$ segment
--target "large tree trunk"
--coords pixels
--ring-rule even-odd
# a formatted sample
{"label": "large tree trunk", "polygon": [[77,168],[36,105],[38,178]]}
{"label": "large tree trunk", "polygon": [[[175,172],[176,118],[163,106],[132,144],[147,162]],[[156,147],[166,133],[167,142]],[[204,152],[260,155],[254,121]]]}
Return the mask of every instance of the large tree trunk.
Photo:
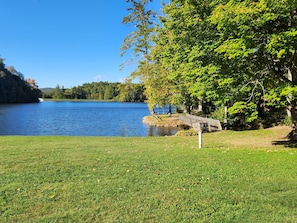
{"label": "large tree trunk", "polygon": [[173,105],[169,104],[169,109],[168,114],[170,114],[171,116],[172,112],[172,106]]}
{"label": "large tree trunk", "polygon": [[289,137],[291,141],[296,141],[297,143],[297,113],[296,109],[297,103],[296,99],[294,99],[290,101],[290,104],[288,109],[287,112],[288,115],[291,115],[292,130],[289,135]]}
{"label": "large tree trunk", "polygon": [[226,104],[224,107],[224,129],[227,130],[228,128],[228,108]]}
{"label": "large tree trunk", "polygon": [[[297,141],[297,104],[297,100],[293,97],[291,93],[290,93],[287,98],[288,105],[287,110],[288,117],[291,118],[292,128],[292,130],[289,136],[291,141]],[[297,72],[293,72],[291,68],[289,68],[288,71],[288,78],[289,80],[292,84],[292,86],[297,86]]]}

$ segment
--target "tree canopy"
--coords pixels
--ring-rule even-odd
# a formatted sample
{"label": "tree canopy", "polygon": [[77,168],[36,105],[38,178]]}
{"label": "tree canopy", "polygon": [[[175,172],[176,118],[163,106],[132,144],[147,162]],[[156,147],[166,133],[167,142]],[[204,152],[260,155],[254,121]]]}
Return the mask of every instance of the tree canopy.
{"label": "tree canopy", "polygon": [[3,59],[0,58],[0,103],[28,103],[37,102],[39,101],[39,97],[41,97],[41,92],[33,79],[28,79],[24,80],[24,75],[16,70],[15,68],[11,66],[7,68],[3,62]]}
{"label": "tree canopy", "polygon": [[139,63],[137,72],[145,78],[144,85],[146,89],[149,104],[173,104],[186,105],[188,113],[199,104],[203,106],[205,114],[212,115],[218,114],[223,106],[228,106],[229,122],[232,126],[239,125],[246,127],[262,124],[266,126],[275,125],[289,117],[295,130],[297,125],[297,57],[296,53],[297,43],[297,0],[172,0],[167,4],[163,5],[162,12],[154,28],[150,42],[151,49],[147,56],[150,60],[146,74],[140,71],[143,63]]}

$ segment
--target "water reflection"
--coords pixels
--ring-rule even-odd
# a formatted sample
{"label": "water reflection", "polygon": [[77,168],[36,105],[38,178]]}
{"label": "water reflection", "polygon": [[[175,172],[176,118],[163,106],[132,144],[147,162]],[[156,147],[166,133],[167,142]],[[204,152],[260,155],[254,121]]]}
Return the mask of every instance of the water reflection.
{"label": "water reflection", "polygon": [[175,135],[177,132],[178,128],[170,127],[157,127],[149,126],[148,131],[148,136],[168,136]]}

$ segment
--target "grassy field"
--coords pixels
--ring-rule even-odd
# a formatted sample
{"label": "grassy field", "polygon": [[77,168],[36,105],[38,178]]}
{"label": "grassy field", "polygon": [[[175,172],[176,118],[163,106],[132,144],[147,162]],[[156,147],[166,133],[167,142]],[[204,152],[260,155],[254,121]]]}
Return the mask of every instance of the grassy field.
{"label": "grassy field", "polygon": [[240,132],[225,131],[203,135],[203,149],[197,149],[197,137],[144,137],[134,138],[112,137],[34,137],[4,136],[0,137],[0,222],[221,222],[297,222],[297,150],[293,148],[286,148],[280,145],[274,147],[271,142],[288,133],[288,129],[277,128],[268,130]]}

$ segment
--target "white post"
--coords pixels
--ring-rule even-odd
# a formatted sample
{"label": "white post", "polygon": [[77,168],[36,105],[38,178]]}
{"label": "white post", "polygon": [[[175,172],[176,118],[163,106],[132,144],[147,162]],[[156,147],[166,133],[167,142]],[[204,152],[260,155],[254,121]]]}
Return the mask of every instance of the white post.
{"label": "white post", "polygon": [[202,148],[202,134],[201,130],[199,131],[198,132],[198,147],[199,149]]}

